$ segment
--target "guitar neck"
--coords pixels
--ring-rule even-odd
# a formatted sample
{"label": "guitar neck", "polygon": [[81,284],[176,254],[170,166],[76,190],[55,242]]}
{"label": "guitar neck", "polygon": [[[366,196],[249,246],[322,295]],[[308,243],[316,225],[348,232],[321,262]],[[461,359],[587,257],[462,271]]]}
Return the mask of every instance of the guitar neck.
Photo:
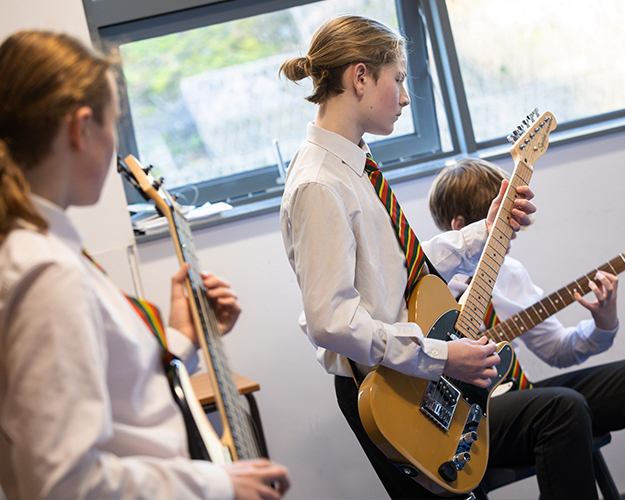
{"label": "guitar neck", "polygon": [[528,185],[533,172],[533,167],[523,158],[518,162],[512,175],[502,203],[498,210],[494,224],[489,235],[483,252],[468,290],[466,300],[462,306],[455,328],[465,337],[478,338],[481,325],[500,269],[506,254],[513,231],[510,225],[510,219],[514,216],[510,213],[514,207],[514,200],[520,197],[517,192],[518,187]]}
{"label": "guitar neck", "polygon": [[492,227],[472,281],[467,291],[465,302],[462,306],[455,327],[457,332],[462,336],[477,339],[484,316],[487,309],[498,274],[506,254],[513,231],[510,225],[515,200],[520,197],[517,192],[517,188],[529,184],[533,171],[533,163],[547,150],[549,133],[557,127],[556,119],[549,111],[539,116],[535,108],[508,138],[514,144],[510,151],[515,163],[515,168]]}
{"label": "guitar neck", "polygon": [[582,296],[590,292],[590,280],[600,284],[594,277],[599,270],[617,275],[625,271],[625,253],[621,253],[616,257],[544,298],[538,302],[503,321],[486,331],[485,335],[490,339],[497,342],[504,341],[511,341],[575,301],[574,293],[578,292]]}
{"label": "guitar neck", "polygon": [[190,264],[187,283],[191,307],[199,336],[200,343],[208,363],[216,391],[217,406],[220,412],[224,429],[223,440],[229,443],[234,460],[257,458],[261,455],[247,416],[240,403],[240,396],[233,377],[221,337],[216,314],[204,287],[190,226],[175,202],[170,201],[171,215],[170,224],[181,262]]}

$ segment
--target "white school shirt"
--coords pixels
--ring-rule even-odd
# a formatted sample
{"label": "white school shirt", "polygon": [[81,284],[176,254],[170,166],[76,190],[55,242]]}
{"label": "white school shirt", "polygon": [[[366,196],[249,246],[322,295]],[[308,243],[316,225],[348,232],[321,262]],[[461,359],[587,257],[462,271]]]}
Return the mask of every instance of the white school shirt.
{"label": "white school shirt", "polygon": [[[551,366],[562,368],[582,363],[592,355],[603,352],[610,348],[618,330],[618,323],[614,330],[608,331],[597,329],[593,319],[585,319],[573,327],[565,327],[554,315],[522,334],[519,338],[527,348]],[[498,274],[492,294],[493,308],[502,321],[543,299],[543,290],[533,283],[527,270],[519,261],[509,256],[506,256]],[[455,276],[449,283],[449,287],[456,298],[467,289],[467,276]],[[518,349],[518,343],[516,340],[512,343],[522,359],[522,351]]]}
{"label": "white school shirt", "polygon": [[[35,196],[37,206],[49,222],[51,228],[43,234],[25,223],[11,232],[0,247],[0,482],[9,499],[63,498],[184,499],[231,499],[234,495],[232,482],[224,469],[207,462],[189,460],[183,418],[172,397],[161,363],[160,344],[117,287],[81,254],[81,239],[75,227],[61,209]],[[171,351],[188,358],[194,354],[193,344],[178,331],[168,330]]]}
{"label": "white school shirt", "polygon": [[[307,335],[317,350],[317,358],[328,373],[345,376],[352,376],[347,357],[353,360],[363,375],[378,363],[408,375],[435,380],[441,376],[447,356],[447,344],[443,341],[425,338],[419,326],[408,321],[408,312],[404,295],[407,279],[406,260],[387,212],[364,169],[367,147],[364,143],[359,146],[339,135],[309,124],[306,138],[289,166],[281,209],[280,222],[286,252],[302,293]],[[487,234],[485,222],[479,221],[459,231],[451,231],[422,244],[427,256],[446,280],[459,272],[472,274],[483,249]]]}

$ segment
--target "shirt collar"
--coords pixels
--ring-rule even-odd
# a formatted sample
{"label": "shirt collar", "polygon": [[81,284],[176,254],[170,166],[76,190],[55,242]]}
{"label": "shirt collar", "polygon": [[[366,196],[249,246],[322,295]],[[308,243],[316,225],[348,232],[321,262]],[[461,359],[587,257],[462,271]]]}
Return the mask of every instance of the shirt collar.
{"label": "shirt collar", "polygon": [[49,231],[61,240],[72,249],[78,253],[82,251],[83,244],[81,235],[64,210],[47,200],[34,194],[31,194],[32,201],[49,225]]}
{"label": "shirt collar", "polygon": [[307,137],[308,141],[322,148],[335,156],[352,169],[357,175],[363,176],[366,158],[366,154],[370,152],[369,148],[362,138],[358,146],[346,138],[317,126],[313,123],[309,123],[307,129]]}

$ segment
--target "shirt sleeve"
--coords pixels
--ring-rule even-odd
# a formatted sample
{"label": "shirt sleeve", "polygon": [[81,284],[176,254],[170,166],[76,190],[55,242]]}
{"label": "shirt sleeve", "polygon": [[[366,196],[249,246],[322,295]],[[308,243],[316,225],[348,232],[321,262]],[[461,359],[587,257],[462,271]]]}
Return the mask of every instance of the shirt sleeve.
{"label": "shirt sleeve", "polygon": [[453,276],[457,274],[473,275],[482,253],[488,236],[485,220],[480,220],[464,227],[458,231],[448,231],[440,234],[422,244],[425,253],[437,270],[446,281],[450,281]]}
{"label": "shirt sleeve", "polygon": [[79,269],[60,263],[53,263],[38,268],[23,279],[12,294],[7,309],[11,316],[4,321],[1,360],[5,398],[0,408],[0,425],[11,452],[10,462],[17,490],[16,495],[21,498],[138,498],[154,499],[233,498],[233,485],[224,469],[207,462],[192,461],[184,457],[156,458],[133,456],[118,456],[100,448],[112,436],[113,417],[107,386],[107,348],[102,319],[92,290]]}

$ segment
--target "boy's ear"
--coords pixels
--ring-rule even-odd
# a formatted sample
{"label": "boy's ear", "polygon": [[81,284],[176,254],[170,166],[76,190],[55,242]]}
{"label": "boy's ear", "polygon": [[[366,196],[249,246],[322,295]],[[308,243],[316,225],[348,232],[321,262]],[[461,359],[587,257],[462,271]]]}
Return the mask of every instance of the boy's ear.
{"label": "boy's ear", "polygon": [[93,121],[93,110],[87,106],[81,106],[72,113],[69,120],[69,136],[70,144],[78,151],[85,149]]}
{"label": "boy's ear", "polygon": [[459,215],[452,219],[451,224],[452,230],[458,230],[462,229],[466,225],[464,217],[460,215]]}
{"label": "boy's ear", "polygon": [[356,92],[358,96],[362,96],[364,93],[364,86],[367,75],[368,77],[368,73],[365,63],[358,63],[354,66],[353,75],[353,82]]}

